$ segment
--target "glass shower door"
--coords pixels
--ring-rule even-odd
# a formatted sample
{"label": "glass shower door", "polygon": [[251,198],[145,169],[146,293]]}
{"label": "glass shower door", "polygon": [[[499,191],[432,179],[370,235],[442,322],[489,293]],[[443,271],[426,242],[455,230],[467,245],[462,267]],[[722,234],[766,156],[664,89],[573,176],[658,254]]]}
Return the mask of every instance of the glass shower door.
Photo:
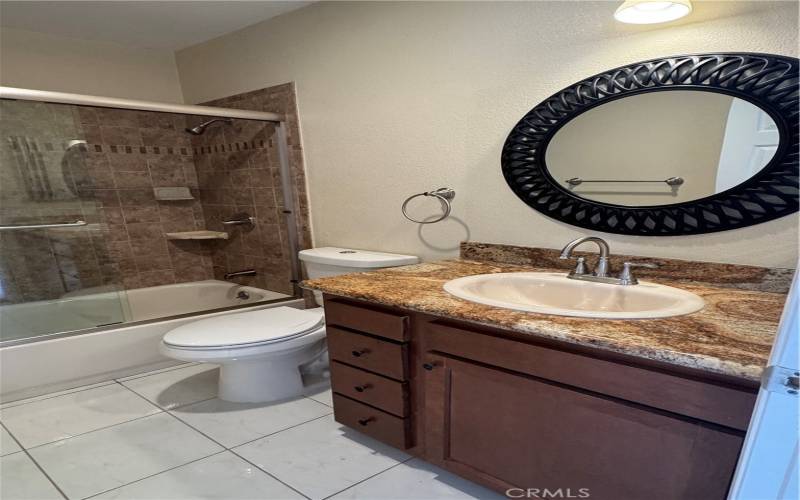
{"label": "glass shower door", "polygon": [[0,346],[10,341],[33,340],[44,336],[124,322],[130,313],[118,270],[111,263],[106,227],[97,190],[86,181],[91,178],[91,158],[87,149],[84,130],[76,119],[78,111],[75,106],[26,101],[0,100]]}

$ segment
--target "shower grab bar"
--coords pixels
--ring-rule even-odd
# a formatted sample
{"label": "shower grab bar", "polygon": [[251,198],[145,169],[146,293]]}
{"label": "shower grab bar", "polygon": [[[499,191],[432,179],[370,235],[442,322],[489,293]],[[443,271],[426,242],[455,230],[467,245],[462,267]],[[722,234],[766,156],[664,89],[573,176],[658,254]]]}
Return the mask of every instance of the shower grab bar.
{"label": "shower grab bar", "polygon": [[247,225],[251,226],[251,227],[255,225],[255,218],[251,216],[245,212],[240,212],[233,215],[231,219],[220,221],[224,226]]}
{"label": "shower grab bar", "polygon": [[78,220],[74,222],[43,224],[15,225],[0,225],[0,231],[26,230],[29,229],[46,229],[50,228],[73,227],[77,227],[86,226],[88,223],[82,220]]}

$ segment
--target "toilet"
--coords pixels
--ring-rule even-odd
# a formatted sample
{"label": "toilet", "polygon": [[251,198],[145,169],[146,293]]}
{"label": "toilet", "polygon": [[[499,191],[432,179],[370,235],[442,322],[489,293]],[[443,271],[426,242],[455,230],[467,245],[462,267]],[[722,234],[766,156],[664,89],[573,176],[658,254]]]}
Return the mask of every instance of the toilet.
{"label": "toilet", "polygon": [[[305,310],[282,306],[219,316],[184,324],[168,332],[162,339],[160,350],[165,356],[184,361],[220,364],[218,397],[224,401],[253,403],[273,401],[302,395],[303,385],[300,368],[326,354],[324,313],[322,306]],[[418,263],[418,258],[414,256],[331,247],[322,247],[300,251],[299,256],[310,279]],[[314,292],[317,303],[322,305],[322,293]]]}

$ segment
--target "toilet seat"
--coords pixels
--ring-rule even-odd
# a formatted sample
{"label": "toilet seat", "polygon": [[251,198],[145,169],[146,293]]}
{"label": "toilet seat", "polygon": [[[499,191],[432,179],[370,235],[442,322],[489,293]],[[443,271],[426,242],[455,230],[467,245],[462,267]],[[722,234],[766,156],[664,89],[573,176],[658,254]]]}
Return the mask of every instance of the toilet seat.
{"label": "toilet seat", "polygon": [[163,337],[163,344],[169,348],[194,351],[211,351],[250,348],[288,342],[324,330],[324,316],[322,308],[303,310],[284,306],[227,315],[201,320],[183,325],[172,330]]}

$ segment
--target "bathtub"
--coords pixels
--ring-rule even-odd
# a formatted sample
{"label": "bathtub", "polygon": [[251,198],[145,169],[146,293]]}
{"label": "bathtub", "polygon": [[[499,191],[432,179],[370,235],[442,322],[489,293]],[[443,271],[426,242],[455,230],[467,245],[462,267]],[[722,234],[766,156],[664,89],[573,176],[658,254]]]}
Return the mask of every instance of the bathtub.
{"label": "bathtub", "polygon": [[157,350],[162,336],[171,329],[185,323],[208,317],[279,306],[303,307],[303,301],[281,293],[214,280],[201,281],[136,289],[120,292],[101,288],[66,294],[61,299],[0,306],[0,333],[4,342],[0,348],[0,399],[5,402],[165,367],[179,363],[161,355]]}

